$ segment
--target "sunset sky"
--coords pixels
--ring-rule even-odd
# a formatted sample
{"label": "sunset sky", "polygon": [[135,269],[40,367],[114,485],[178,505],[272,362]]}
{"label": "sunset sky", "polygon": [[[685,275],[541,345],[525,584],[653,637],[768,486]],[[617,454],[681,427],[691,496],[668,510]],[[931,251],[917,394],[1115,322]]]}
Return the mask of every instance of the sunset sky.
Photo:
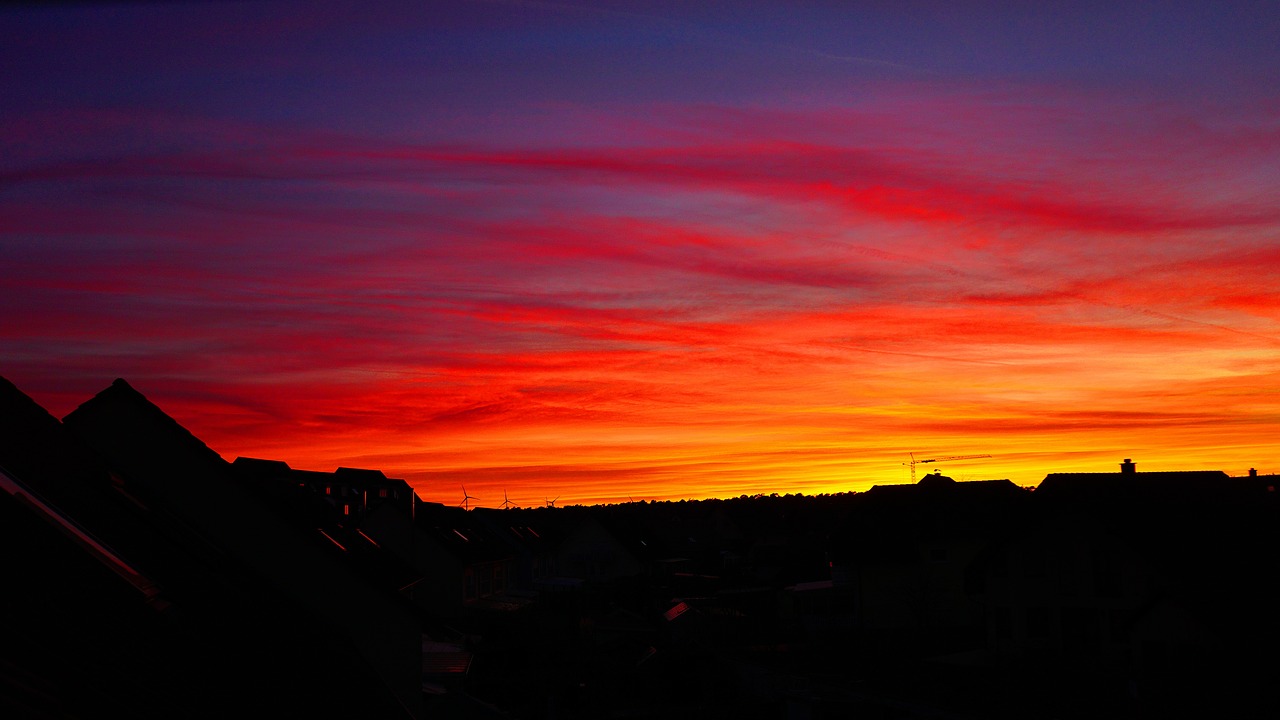
{"label": "sunset sky", "polygon": [[230,2],[83,4],[0,8],[0,372],[60,418],[121,376],[223,456],[283,459],[295,468],[371,467],[410,481],[424,500],[457,504],[464,484],[479,505],[605,502],[860,490],[908,479],[907,459],[986,454],[991,458],[926,465],[959,479],[1007,478],[1031,486],[1053,471],[1113,471],[1128,456],[1143,470],[1280,470],[1280,2],[505,2]]}

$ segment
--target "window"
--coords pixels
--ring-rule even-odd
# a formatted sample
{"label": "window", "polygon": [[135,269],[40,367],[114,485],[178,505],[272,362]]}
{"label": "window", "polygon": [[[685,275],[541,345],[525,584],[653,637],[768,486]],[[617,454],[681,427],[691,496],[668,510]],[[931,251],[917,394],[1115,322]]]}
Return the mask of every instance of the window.
{"label": "window", "polygon": [[1077,561],[1075,552],[1073,548],[1068,547],[1063,549],[1058,559],[1058,565],[1061,594],[1065,597],[1071,597],[1076,596],[1078,580]]}
{"label": "window", "polygon": [[991,560],[990,571],[992,578],[1007,578],[1009,574],[1009,568],[1008,557],[1004,551],[996,551]]}
{"label": "window", "polygon": [[1109,631],[1103,638],[1109,635],[1111,642],[1120,643],[1126,643],[1130,640],[1128,631],[1131,623],[1130,611],[1120,608],[1111,608],[1108,612],[1107,623]]}
{"label": "window", "polygon": [[331,495],[332,488],[329,486],[325,486],[324,489],[324,493],[326,496]]}
{"label": "window", "polygon": [[382,498],[386,498],[388,496],[388,492],[386,488],[380,488],[378,491],[378,497]]}
{"label": "window", "polygon": [[1049,612],[1047,608],[1043,607],[1028,607],[1026,610],[1026,636],[1030,639],[1046,639],[1049,635]]}
{"label": "window", "polygon": [[1011,638],[1011,613],[1010,608],[1002,606],[996,606],[989,609],[991,613],[990,618],[992,631],[996,640],[1007,640]]}
{"label": "window", "polygon": [[1063,645],[1065,649],[1080,652],[1089,650],[1097,646],[1100,638],[1099,617],[1097,610],[1092,608],[1062,608],[1062,625]]}
{"label": "window", "polygon": [[1046,574],[1046,559],[1042,548],[1036,547],[1029,547],[1024,550],[1022,560],[1022,571],[1025,578],[1032,580],[1039,580],[1044,578]]}
{"label": "window", "polygon": [[1116,598],[1121,596],[1121,573],[1115,557],[1101,548],[1095,548],[1092,554],[1093,576],[1094,591],[1096,595],[1103,598]]}

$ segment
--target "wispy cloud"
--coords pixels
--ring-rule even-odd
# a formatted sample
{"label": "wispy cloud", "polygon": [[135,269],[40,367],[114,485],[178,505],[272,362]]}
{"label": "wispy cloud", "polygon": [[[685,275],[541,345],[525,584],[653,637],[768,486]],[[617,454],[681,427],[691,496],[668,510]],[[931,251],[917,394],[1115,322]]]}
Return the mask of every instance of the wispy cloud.
{"label": "wispy cloud", "polygon": [[428,499],[444,500],[455,480],[491,494],[503,487],[570,499],[736,494],[783,486],[815,491],[899,476],[906,451],[991,452],[983,473],[1034,481],[1049,452],[1076,462],[1075,448],[1145,447],[1173,458],[1219,457],[1275,423],[1280,399],[1275,396],[1280,215],[1267,167],[1279,148],[1274,124],[1252,114],[1234,125],[1184,121],[1185,108],[1154,108],[1150,123],[1099,112],[1086,95],[1033,93],[1013,107],[1004,88],[993,98],[927,88],[874,96],[860,109],[661,106],[641,120],[604,112],[587,121],[632,141],[586,137],[580,143],[446,143],[143,112],[87,111],[5,123],[26,148],[0,161],[0,276],[8,289],[0,318],[3,372],[54,397],[65,413],[77,392],[88,393],[124,375],[222,453],[281,457],[298,466],[374,465],[411,479]]}

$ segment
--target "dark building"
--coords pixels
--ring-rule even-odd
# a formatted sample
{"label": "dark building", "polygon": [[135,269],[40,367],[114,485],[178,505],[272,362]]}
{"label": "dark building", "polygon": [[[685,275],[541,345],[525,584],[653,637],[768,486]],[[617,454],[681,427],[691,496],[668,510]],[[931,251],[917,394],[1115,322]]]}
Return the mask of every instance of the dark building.
{"label": "dark building", "polygon": [[3,645],[8,716],[222,717],[243,711],[248,697],[262,713],[385,717],[421,717],[422,648],[418,620],[403,599],[374,588],[351,570],[344,551],[317,530],[306,536],[281,523],[261,499],[241,488],[229,465],[121,380],[59,422],[6,381],[0,384],[0,455],[5,493],[0,498],[7,584],[22,591],[5,594],[6,617],[23,619],[5,624]]}
{"label": "dark building", "polygon": [[1007,480],[958,482],[941,474],[924,475],[916,484],[878,485],[859,497],[833,544],[833,573],[838,585],[851,586],[858,611],[857,626],[866,630],[929,633],[975,629],[982,625],[983,609],[966,591],[966,579],[970,564],[994,538],[998,538],[1030,502],[1030,494]]}
{"label": "dark building", "polygon": [[1276,577],[1280,577],[1280,525],[1274,494],[1257,478],[1232,478],[1219,471],[1142,472],[1127,458],[1117,472],[1049,474],[1033,494],[1034,502],[1015,527],[986,550],[971,572],[971,588],[986,608],[987,638],[994,662],[1008,668],[1040,667],[1039,679],[1029,680],[1029,686],[1054,677],[1087,689],[1076,696],[1098,702],[1131,702],[1141,713],[1215,712],[1251,718],[1249,708],[1277,708],[1268,680],[1278,666],[1273,658],[1255,653],[1257,647],[1272,647],[1278,638]]}

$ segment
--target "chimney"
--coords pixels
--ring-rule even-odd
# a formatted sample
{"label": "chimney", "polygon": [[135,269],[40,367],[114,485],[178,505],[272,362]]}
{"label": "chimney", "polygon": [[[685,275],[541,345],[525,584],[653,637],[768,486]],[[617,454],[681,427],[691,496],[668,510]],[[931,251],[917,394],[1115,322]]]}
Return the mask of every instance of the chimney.
{"label": "chimney", "polygon": [[1125,458],[1123,462],[1120,466],[1120,473],[1126,475],[1131,475],[1136,473],[1136,464],[1132,462],[1130,458]]}

